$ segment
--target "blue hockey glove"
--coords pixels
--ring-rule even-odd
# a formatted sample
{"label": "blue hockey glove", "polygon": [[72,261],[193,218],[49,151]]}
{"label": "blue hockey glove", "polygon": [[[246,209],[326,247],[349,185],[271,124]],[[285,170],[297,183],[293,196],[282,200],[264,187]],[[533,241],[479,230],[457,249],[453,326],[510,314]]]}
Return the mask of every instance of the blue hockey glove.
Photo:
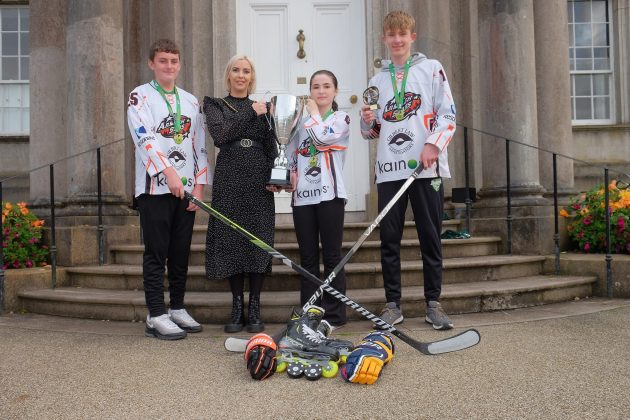
{"label": "blue hockey glove", "polygon": [[348,357],[346,363],[341,370],[342,377],[348,382],[364,384],[372,384],[379,378],[383,366],[393,359],[394,349],[393,339],[387,334],[383,332],[374,332],[369,334],[358,344]]}

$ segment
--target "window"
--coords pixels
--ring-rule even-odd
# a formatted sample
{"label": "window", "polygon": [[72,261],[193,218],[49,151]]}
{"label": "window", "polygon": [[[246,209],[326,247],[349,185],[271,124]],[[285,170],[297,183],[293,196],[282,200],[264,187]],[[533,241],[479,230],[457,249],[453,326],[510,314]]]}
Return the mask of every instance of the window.
{"label": "window", "polygon": [[29,135],[29,63],[30,59],[29,44],[29,7],[0,7],[0,135]]}
{"label": "window", "polygon": [[609,124],[614,122],[612,57],[609,0],[568,0],[569,48],[571,83],[572,119],[574,124]]}

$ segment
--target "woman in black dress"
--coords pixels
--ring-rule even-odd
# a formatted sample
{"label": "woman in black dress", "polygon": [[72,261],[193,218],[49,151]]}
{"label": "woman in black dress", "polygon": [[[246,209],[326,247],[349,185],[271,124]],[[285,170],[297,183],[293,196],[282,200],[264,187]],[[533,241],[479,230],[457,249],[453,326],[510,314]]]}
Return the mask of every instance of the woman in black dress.
{"label": "woman in black dress", "polygon": [[[255,70],[252,62],[247,56],[234,56],[226,66],[224,82],[229,95],[224,98],[204,98],[203,108],[209,133],[220,150],[216,161],[212,197],[212,206],[226,216],[267,243],[273,245],[275,216],[274,197],[275,187],[266,186],[277,151],[275,137],[266,118],[267,106],[266,102],[253,102],[248,96],[255,88]],[[211,216],[208,226],[206,248],[206,274],[211,279],[229,279],[233,298],[231,321],[224,328],[226,332],[237,332],[242,330],[245,323],[243,290],[245,276],[249,276],[250,286],[247,326],[248,332],[261,332],[264,328],[260,315],[260,294],[265,273],[271,273],[271,256],[245,239],[221,222]]]}

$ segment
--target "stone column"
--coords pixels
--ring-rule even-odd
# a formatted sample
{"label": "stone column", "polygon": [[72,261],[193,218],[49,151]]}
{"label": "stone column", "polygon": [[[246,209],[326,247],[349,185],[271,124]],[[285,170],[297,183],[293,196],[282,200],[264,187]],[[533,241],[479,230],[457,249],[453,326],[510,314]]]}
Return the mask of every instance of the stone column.
{"label": "stone column", "polygon": [[[479,6],[480,61],[481,79],[481,94],[480,98],[481,116],[481,129],[499,137],[485,136],[481,137],[483,154],[483,186],[481,194],[489,200],[506,194],[505,145],[504,138],[535,146],[538,145],[538,135],[537,112],[533,0],[486,0],[478,2]],[[533,204],[543,191],[539,181],[539,171],[538,152],[534,149],[512,143],[510,147],[510,162],[512,191],[515,197],[513,204]]]}
{"label": "stone column", "polygon": [[[68,152],[66,137],[67,108],[65,99],[67,94],[66,60],[66,0],[31,0],[30,5],[30,44],[31,48],[30,73],[30,96],[37,100],[31,100],[29,154],[30,168],[36,168],[64,158]],[[48,203],[50,195],[49,168],[30,172],[30,199],[37,204]],[[55,195],[58,197],[67,195],[66,163],[55,164]]]}
{"label": "stone column", "polygon": [[[125,193],[125,177],[131,175],[125,171],[124,140],[127,131],[125,117],[126,94],[124,90],[123,39],[123,0],[97,1],[67,0],[66,52],[67,84],[67,151],[70,155],[102,145],[102,191],[110,205],[127,204]],[[95,203],[97,186],[96,153],[92,152],[68,161],[68,191],[69,215],[83,215],[87,210],[86,203]],[[105,211],[115,211],[112,206]]]}
{"label": "stone column", "polygon": [[511,251],[517,253],[551,252],[553,247],[551,210],[548,206],[549,202],[543,198],[544,189],[540,184],[538,150],[527,146],[538,146],[538,133],[536,83],[536,67],[533,0],[478,0],[478,12],[480,64],[480,124],[476,128],[492,134],[475,136],[475,141],[481,142],[482,158],[482,183],[479,193],[481,200],[474,204],[473,234],[500,234],[503,239],[504,250],[508,250],[506,145],[505,139],[513,140],[510,144],[510,172],[512,231]]}
{"label": "stone column", "polygon": [[[568,48],[569,43],[568,36],[567,0],[547,0],[534,2],[536,75],[536,81],[538,128],[538,144],[542,148],[569,156],[573,156],[573,138],[571,120],[570,83]],[[567,158],[557,157],[557,181],[559,192],[572,192],[574,182],[573,161]],[[540,151],[540,175],[542,183],[548,193],[553,193],[553,171],[552,154]]]}
{"label": "stone column", "polygon": [[[617,119],[619,124],[624,125],[630,125],[630,70],[630,36],[630,0],[617,0],[613,5],[613,11],[612,15],[618,19],[613,24],[613,33],[611,33],[617,45],[615,51],[615,71],[617,82],[615,90],[618,96],[619,110]],[[625,136],[627,139],[630,134],[626,132]],[[613,35],[615,31],[617,35]]]}

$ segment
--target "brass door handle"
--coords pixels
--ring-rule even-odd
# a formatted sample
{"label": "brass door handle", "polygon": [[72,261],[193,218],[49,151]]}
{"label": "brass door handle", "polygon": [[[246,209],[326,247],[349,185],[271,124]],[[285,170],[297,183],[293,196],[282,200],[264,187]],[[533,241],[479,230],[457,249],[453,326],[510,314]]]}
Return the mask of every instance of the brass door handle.
{"label": "brass door handle", "polygon": [[297,53],[297,57],[300,59],[304,59],[306,56],[306,54],[304,50],[304,46],[305,36],[302,29],[300,29],[298,35],[297,34],[296,39],[298,42],[299,48]]}
{"label": "brass door handle", "polygon": [[357,95],[353,95],[355,94],[351,95],[350,100],[351,104],[356,104],[358,99]]}

